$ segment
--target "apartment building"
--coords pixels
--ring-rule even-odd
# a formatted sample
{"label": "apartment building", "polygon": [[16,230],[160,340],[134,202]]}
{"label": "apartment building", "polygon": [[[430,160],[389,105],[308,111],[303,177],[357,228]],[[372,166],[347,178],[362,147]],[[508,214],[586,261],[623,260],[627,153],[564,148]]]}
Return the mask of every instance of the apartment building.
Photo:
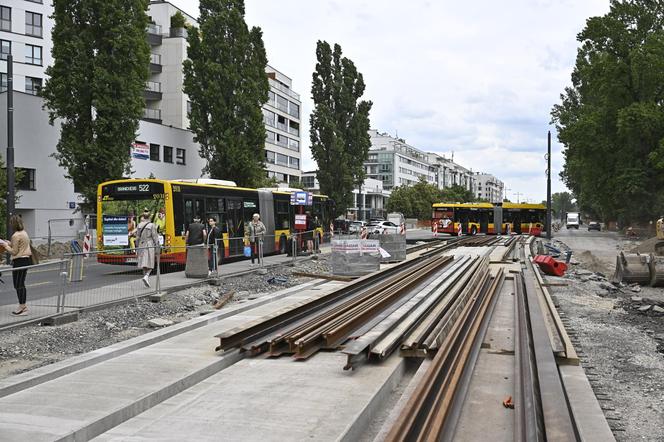
{"label": "apartment building", "polygon": [[389,190],[402,185],[410,186],[415,184],[422,178],[432,184],[436,184],[436,170],[428,161],[428,154],[408,144],[403,140],[375,130],[369,130],[371,142],[368,159],[364,164],[367,177],[382,181],[384,189]]}
{"label": "apartment building", "polygon": [[491,174],[482,173],[478,173],[474,176],[477,183],[477,188],[475,194],[477,198],[488,200],[490,202],[495,203],[502,202],[504,197],[504,183]]}
{"label": "apartment building", "polygon": [[471,169],[466,168],[456,163],[451,159],[436,153],[427,152],[428,161],[436,171],[436,183],[441,190],[456,185],[461,186],[475,194],[477,185],[475,176]]}
{"label": "apartment building", "polygon": [[45,68],[51,64],[51,34],[53,21],[49,18],[54,11],[50,0],[1,0],[0,5],[0,92],[6,91],[8,82],[6,57],[12,53],[13,61],[13,90],[35,95],[41,88],[45,81]]}
{"label": "apartment building", "polygon": [[[190,103],[187,96],[183,91],[184,76],[182,65],[187,56],[187,28],[171,28],[171,17],[179,12],[188,24],[195,25],[196,20],[169,2],[152,0],[149,6],[148,12],[151,22],[147,30],[151,51],[150,76],[145,92],[146,104],[144,118],[148,121],[188,130],[189,122],[187,117]],[[266,71],[270,88],[268,100],[263,107],[264,122],[266,127],[265,160],[267,176],[275,178],[278,182],[294,184],[299,182],[301,174],[300,120],[301,114],[301,102],[299,94],[292,89],[292,79],[271,66],[267,66]]]}
{"label": "apartment building", "polygon": [[[24,219],[31,235],[37,238],[45,235],[50,225],[59,225],[59,236],[72,237],[81,226],[81,214],[77,209],[80,198],[53,156],[59,137],[60,127],[58,121],[50,125],[40,97],[34,96],[45,81],[45,69],[51,62],[52,5],[50,1],[2,0],[0,4],[0,81],[0,135],[6,133],[6,108],[7,66],[5,54],[12,53],[14,57],[14,142],[16,154],[15,165],[24,170],[24,180],[16,185],[20,196],[17,209]],[[146,106],[134,143],[130,146],[132,177],[141,178],[151,176],[167,179],[201,177],[205,163],[198,154],[199,148],[188,128],[188,98],[182,91],[183,80],[182,63],[186,57],[186,28],[170,29],[170,18],[179,11],[189,23],[196,23],[192,17],[165,1],[151,1],[148,13],[151,19],[146,35],[151,47],[150,78],[144,94]],[[264,108],[275,114],[273,124],[267,125],[266,156],[267,172],[282,182],[299,182],[301,162],[300,143],[300,117],[301,103],[296,92],[291,90],[291,79],[269,66],[266,73],[270,83],[270,99]],[[3,135],[0,139],[0,156],[4,156],[7,138]]]}

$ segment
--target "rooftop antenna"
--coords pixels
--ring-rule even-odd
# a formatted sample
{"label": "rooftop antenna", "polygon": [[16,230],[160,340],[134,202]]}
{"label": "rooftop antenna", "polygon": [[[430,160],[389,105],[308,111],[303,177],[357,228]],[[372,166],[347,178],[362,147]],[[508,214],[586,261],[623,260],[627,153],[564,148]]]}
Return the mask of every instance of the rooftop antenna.
{"label": "rooftop antenna", "polygon": [[451,161],[454,162],[454,151],[452,151],[451,154]]}

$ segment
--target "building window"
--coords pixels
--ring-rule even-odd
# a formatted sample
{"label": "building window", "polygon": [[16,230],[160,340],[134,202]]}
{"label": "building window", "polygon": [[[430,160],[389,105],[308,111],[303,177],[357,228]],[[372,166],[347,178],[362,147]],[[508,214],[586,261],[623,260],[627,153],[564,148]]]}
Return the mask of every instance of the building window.
{"label": "building window", "polygon": [[186,165],[185,156],[186,152],[185,149],[181,148],[177,148],[176,151],[176,164],[182,165]]}
{"label": "building window", "polygon": [[299,160],[298,158],[290,157],[290,167],[294,168],[299,169]]}
{"label": "building window", "polygon": [[289,167],[289,162],[288,158],[290,158],[286,155],[281,154],[277,153],[276,157],[276,164]]}
{"label": "building window", "polygon": [[11,54],[11,41],[4,40],[0,40],[0,60],[6,60],[7,56]]}
{"label": "building window", "polygon": [[38,37],[42,37],[42,30],[43,32],[42,23],[42,15],[35,13],[26,11],[26,25],[25,34]]}
{"label": "building window", "polygon": [[296,136],[299,136],[299,131],[300,127],[299,123],[289,120],[289,133],[290,133]]}
{"label": "building window", "polygon": [[5,31],[11,31],[11,8],[4,6],[0,6],[0,30]]}
{"label": "building window", "polygon": [[275,133],[270,131],[266,131],[266,141],[271,143],[274,144],[276,139],[276,135]]}
{"label": "building window", "polygon": [[155,161],[160,161],[160,145],[151,143],[150,146],[150,160]]}
{"label": "building window", "polygon": [[299,119],[299,105],[295,103],[291,102],[289,102],[289,108],[288,113],[292,116]]}
{"label": "building window", "polygon": [[292,150],[299,151],[299,143],[298,141],[293,139],[289,139],[289,148]]}
{"label": "building window", "polygon": [[275,164],[275,153],[271,151],[267,150],[266,149],[265,154],[266,162],[271,164]]}
{"label": "building window", "polygon": [[310,189],[314,188],[314,183],[315,177],[313,176],[303,176],[301,179],[302,186],[305,188]]}
{"label": "building window", "polygon": [[40,92],[42,85],[42,79],[40,78],[28,77],[26,75],[25,80],[25,92],[29,94],[36,95]]}
{"label": "building window", "polygon": [[42,47],[28,44],[25,44],[25,62],[28,64],[38,65],[42,65]]}
{"label": "building window", "polygon": [[4,92],[7,90],[8,86],[8,74],[2,73],[0,73],[0,92]]}
{"label": "building window", "polygon": [[173,148],[169,146],[164,146],[164,150],[163,161],[167,163],[173,163]]}
{"label": "building window", "polygon": [[20,180],[16,184],[17,190],[32,190],[32,191],[36,190],[35,169],[20,168],[19,170],[23,173],[23,175]]}
{"label": "building window", "polygon": [[283,112],[288,112],[288,103],[289,103],[287,99],[279,95],[276,96],[277,101],[277,105],[276,107],[280,110],[285,111]]}
{"label": "building window", "polygon": [[264,124],[274,127],[275,125],[275,113],[265,109],[262,110],[263,113],[264,119]]}

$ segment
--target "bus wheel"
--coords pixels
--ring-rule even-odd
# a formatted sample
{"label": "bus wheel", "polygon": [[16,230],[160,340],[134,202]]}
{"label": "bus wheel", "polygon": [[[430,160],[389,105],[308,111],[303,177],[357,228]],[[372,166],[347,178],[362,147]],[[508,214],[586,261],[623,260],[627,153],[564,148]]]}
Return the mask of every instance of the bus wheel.
{"label": "bus wheel", "polygon": [[476,235],[477,231],[475,226],[472,226],[471,231],[471,235],[474,235],[472,236]]}
{"label": "bus wheel", "polygon": [[286,253],[287,249],[287,240],[286,236],[282,234],[280,237],[279,242],[279,250],[281,254],[282,254]]}

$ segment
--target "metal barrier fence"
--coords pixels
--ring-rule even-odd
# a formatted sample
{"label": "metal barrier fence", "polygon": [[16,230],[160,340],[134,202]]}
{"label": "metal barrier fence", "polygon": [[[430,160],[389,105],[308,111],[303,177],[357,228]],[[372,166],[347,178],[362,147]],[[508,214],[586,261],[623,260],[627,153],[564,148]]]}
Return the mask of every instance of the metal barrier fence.
{"label": "metal barrier fence", "polygon": [[[31,321],[85,308],[126,300],[130,300],[160,292],[167,289],[190,284],[193,278],[204,280],[218,276],[217,269],[231,259],[240,272],[249,259],[238,260],[236,255],[227,259],[222,252],[221,240],[217,240],[214,245],[185,246],[177,247],[129,248],[79,253],[65,253],[64,258],[22,268],[27,271],[26,281],[28,314],[19,316],[12,315],[18,303],[11,276],[14,271],[11,267],[0,268],[0,327],[19,322]],[[321,243],[329,243],[330,234],[320,236],[314,231],[291,233],[286,251],[289,257],[278,262],[295,264],[297,258],[320,251]],[[277,238],[273,235],[265,235],[252,245],[247,237],[224,239],[228,243],[232,240],[241,241],[243,253],[246,246],[251,247],[257,265],[263,267],[265,263],[265,241]],[[145,284],[143,270],[137,266],[142,253],[154,255],[153,267]],[[284,249],[275,247],[277,254]]]}

